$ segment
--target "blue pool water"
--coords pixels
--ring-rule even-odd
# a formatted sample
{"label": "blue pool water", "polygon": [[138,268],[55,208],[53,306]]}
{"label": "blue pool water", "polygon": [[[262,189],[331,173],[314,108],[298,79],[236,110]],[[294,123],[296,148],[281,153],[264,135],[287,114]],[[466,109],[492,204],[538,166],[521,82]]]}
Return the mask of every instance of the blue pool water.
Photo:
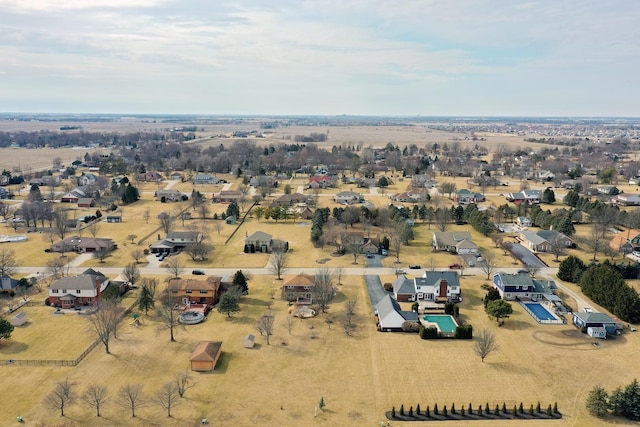
{"label": "blue pool water", "polygon": [[545,309],[542,305],[538,303],[523,303],[539,320],[557,320],[547,309]]}
{"label": "blue pool water", "polygon": [[455,332],[457,325],[451,315],[426,315],[423,319],[428,322],[432,322],[437,324],[441,332],[449,332],[451,333]]}

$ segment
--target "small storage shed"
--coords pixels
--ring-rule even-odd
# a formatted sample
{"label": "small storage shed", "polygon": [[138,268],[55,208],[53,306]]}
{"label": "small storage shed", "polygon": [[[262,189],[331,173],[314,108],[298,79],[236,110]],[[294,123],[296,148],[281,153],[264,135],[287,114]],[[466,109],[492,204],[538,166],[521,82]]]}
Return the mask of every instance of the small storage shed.
{"label": "small storage shed", "polygon": [[10,323],[14,326],[21,326],[28,321],[27,316],[25,312],[20,312],[15,316],[11,319]]}
{"label": "small storage shed", "polygon": [[253,348],[255,345],[255,336],[252,334],[248,334],[248,335],[244,337],[243,344],[245,348]]}
{"label": "small storage shed", "polygon": [[587,334],[592,337],[595,338],[599,338],[606,339],[607,332],[605,328],[603,327],[588,327],[587,330]]}
{"label": "small storage shed", "polygon": [[205,372],[214,370],[221,353],[221,348],[222,342],[206,341],[199,342],[194,350],[190,359],[191,365],[191,369],[194,371],[198,371]]}

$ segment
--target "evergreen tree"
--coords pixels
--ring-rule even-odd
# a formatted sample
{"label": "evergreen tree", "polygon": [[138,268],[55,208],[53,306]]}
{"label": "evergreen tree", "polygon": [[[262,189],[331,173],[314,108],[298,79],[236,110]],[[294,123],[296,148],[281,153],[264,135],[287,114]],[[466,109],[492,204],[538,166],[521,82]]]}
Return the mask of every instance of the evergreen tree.
{"label": "evergreen tree", "polygon": [[230,318],[236,312],[240,311],[239,301],[238,296],[234,295],[230,292],[226,292],[220,299],[218,306],[218,311],[222,314],[226,314]]}
{"label": "evergreen tree", "polygon": [[149,309],[153,309],[155,302],[154,292],[147,286],[143,286],[140,294],[138,300],[138,308],[144,311],[147,315]]}
{"label": "evergreen tree", "polygon": [[249,293],[248,288],[247,280],[242,270],[237,270],[233,278],[233,285],[239,289],[241,291],[242,295],[246,295]]}
{"label": "evergreen tree", "polygon": [[579,280],[583,273],[586,269],[584,262],[579,258],[575,256],[571,255],[560,262],[558,271],[557,275],[559,279],[570,282],[575,283]]}
{"label": "evergreen tree", "polygon": [[14,330],[14,326],[8,320],[4,319],[0,319],[0,339],[6,339],[10,338],[13,331]]}
{"label": "evergreen tree", "polygon": [[553,204],[555,201],[555,194],[553,190],[549,187],[543,191],[541,201],[546,204]]}
{"label": "evergreen tree", "polygon": [[626,386],[623,392],[622,397],[622,401],[623,405],[621,414],[628,419],[633,420],[640,420],[640,386],[637,379],[634,379],[630,384]]}
{"label": "evergreen tree", "polygon": [[586,406],[591,415],[601,418],[605,416],[608,412],[609,407],[608,394],[606,390],[600,385],[596,385],[588,394],[586,402]]}

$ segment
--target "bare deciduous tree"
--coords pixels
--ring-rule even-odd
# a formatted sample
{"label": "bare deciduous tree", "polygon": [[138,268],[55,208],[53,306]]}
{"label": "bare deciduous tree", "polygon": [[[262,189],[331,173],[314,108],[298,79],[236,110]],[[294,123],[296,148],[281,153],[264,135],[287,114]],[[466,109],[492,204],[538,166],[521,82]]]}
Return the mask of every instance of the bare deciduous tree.
{"label": "bare deciduous tree", "polygon": [[4,202],[0,201],[0,215],[5,221],[6,222],[13,212],[13,207],[10,205]]}
{"label": "bare deciduous tree", "polygon": [[344,275],[344,271],[345,271],[343,267],[336,267],[334,270],[334,275],[336,276],[337,280],[337,284],[340,285],[342,284],[341,280],[343,275]]}
{"label": "bare deciduous tree", "polygon": [[144,210],[143,217],[143,218],[148,225],[148,223],[151,215],[150,214],[150,209],[148,208]]}
{"label": "bare deciduous tree", "polygon": [[68,210],[59,209],[55,214],[55,219],[54,228],[61,240],[65,238],[68,231]]}
{"label": "bare deciduous tree", "polygon": [[98,234],[100,230],[101,226],[101,224],[99,220],[93,220],[86,228],[91,236],[95,238]]}
{"label": "bare deciduous tree", "polygon": [[141,276],[140,270],[133,262],[124,267],[122,274],[124,278],[128,281],[131,286],[134,286],[139,280]]}
{"label": "bare deciduous tree", "polygon": [[489,280],[496,267],[495,256],[490,252],[484,252],[483,255],[483,261],[478,263],[481,269],[487,276],[487,280]]}
{"label": "bare deciduous tree", "polygon": [[173,228],[173,226],[175,219],[170,213],[162,212],[162,213],[158,215],[159,221],[160,221],[160,225],[165,234],[168,234]]}
{"label": "bare deciduous tree", "polygon": [[140,249],[134,249],[130,253],[136,264],[139,264],[140,262],[140,258],[141,260],[144,255],[144,252]]}
{"label": "bare deciduous tree", "polygon": [[60,258],[55,258],[47,261],[47,273],[54,279],[59,279],[65,275],[65,262]]}
{"label": "bare deciduous tree", "polygon": [[170,294],[172,293],[168,290],[160,299],[161,303],[157,310],[158,318],[160,322],[160,330],[170,330],[170,341],[175,342],[174,332],[177,328],[181,327],[181,323],[179,321],[180,310],[176,307],[177,299]]}
{"label": "bare deciduous tree", "polygon": [[474,344],[474,351],[481,359],[483,363],[484,360],[489,354],[498,349],[498,346],[495,339],[495,335],[490,331],[486,329],[482,329],[477,335]]}
{"label": "bare deciduous tree", "polygon": [[343,235],[342,241],[342,245],[345,251],[353,256],[353,264],[358,264],[358,259],[362,254],[364,243],[358,235],[352,234]]}
{"label": "bare deciduous tree", "polygon": [[176,256],[171,256],[167,261],[165,267],[172,276],[177,279],[184,270],[184,265],[181,259]]}
{"label": "bare deciduous tree", "polygon": [[104,263],[104,260],[110,255],[111,251],[111,249],[104,247],[100,248],[99,248],[93,252],[94,258],[99,259],[100,263]]}
{"label": "bare deciduous tree", "polygon": [[219,236],[223,228],[223,225],[221,221],[215,221],[213,224],[213,229],[217,232],[218,236]]}
{"label": "bare deciduous tree", "polygon": [[45,404],[53,409],[60,410],[60,415],[64,417],[64,412],[65,408],[72,404],[75,399],[75,384],[70,381],[68,377],[65,380],[57,382],[54,389],[45,399]]}
{"label": "bare deciduous tree", "polygon": [[277,276],[277,280],[281,280],[281,276],[286,270],[288,266],[288,253],[283,250],[273,250],[270,257],[269,264],[270,271]]}
{"label": "bare deciduous tree", "polygon": [[268,315],[264,314],[266,315],[261,316],[256,324],[255,328],[259,332],[261,336],[266,336],[267,345],[270,345],[270,336],[273,334],[274,322],[275,317],[272,315]]}
{"label": "bare deciduous tree", "polygon": [[88,405],[92,408],[96,410],[96,416],[99,417],[101,416],[100,411],[103,406],[108,400],[108,391],[106,387],[100,385],[92,384],[87,387],[81,398]]}
{"label": "bare deciduous tree", "polygon": [[287,317],[287,322],[286,324],[289,335],[291,335],[295,323],[293,313],[289,313]]}
{"label": "bare deciduous tree", "polygon": [[140,384],[127,384],[119,389],[118,395],[116,403],[120,406],[131,411],[132,417],[136,417],[136,409],[140,408],[146,403],[142,392],[143,386]]}
{"label": "bare deciduous tree", "polygon": [[162,388],[157,392],[156,396],[155,401],[158,405],[167,410],[167,416],[171,418],[171,409],[179,403],[179,395],[178,388],[177,384],[173,382],[169,382],[162,386]]}
{"label": "bare deciduous tree", "polygon": [[177,390],[180,397],[183,397],[187,390],[195,386],[195,383],[191,381],[191,377],[188,370],[185,370],[184,372],[176,375],[176,380]]}
{"label": "bare deciduous tree", "polygon": [[335,295],[335,290],[333,286],[333,279],[329,269],[324,267],[317,271],[314,277],[314,284],[312,291],[313,301],[324,314],[330,303],[333,299]]}
{"label": "bare deciduous tree", "polygon": [[94,312],[86,317],[89,321],[95,334],[104,345],[106,353],[110,355],[110,349],[109,347],[111,336],[116,334],[117,325],[121,319],[122,309],[119,304],[119,300],[115,299],[108,299],[99,302]]}
{"label": "bare deciduous tree", "polygon": [[16,271],[18,266],[17,262],[15,258],[15,253],[12,249],[4,248],[0,248],[0,276],[5,275],[12,275]]}
{"label": "bare deciduous tree", "polygon": [[131,243],[132,244],[133,244],[135,240],[137,237],[138,236],[134,234],[130,234],[128,235],[127,235],[126,239],[130,241]]}

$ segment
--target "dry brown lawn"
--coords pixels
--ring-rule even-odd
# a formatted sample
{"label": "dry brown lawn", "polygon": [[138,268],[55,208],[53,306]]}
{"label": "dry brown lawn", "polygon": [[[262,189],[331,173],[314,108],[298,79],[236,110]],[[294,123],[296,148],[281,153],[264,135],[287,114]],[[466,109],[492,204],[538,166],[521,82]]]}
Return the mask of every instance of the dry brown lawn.
{"label": "dry brown lawn", "polygon": [[[586,413],[583,403],[587,393],[596,383],[610,389],[629,382],[635,375],[631,367],[638,347],[638,335],[630,334],[592,346],[592,341],[570,326],[539,326],[516,304],[514,315],[501,328],[487,318],[482,309],[481,299],[485,292],[480,286],[485,281],[478,277],[462,278],[464,301],[461,305],[462,318],[477,330],[488,328],[496,334],[500,348],[482,363],[473,352],[470,341],[421,341],[416,334],[377,333],[362,278],[351,276],[346,279],[328,313],[309,320],[295,320],[291,334],[286,330],[287,305],[277,297],[280,282],[262,276],[250,282],[250,295],[243,300],[241,312],[229,319],[213,311],[205,323],[176,330],[177,342],[171,344],[167,330],[160,331],[154,315],[142,316],[142,326],[134,328],[129,320],[123,322],[110,356],[99,346],[77,367],[4,367],[0,384],[13,391],[6,394],[0,405],[4,425],[10,425],[18,414],[28,422],[43,425],[196,425],[206,417],[213,425],[375,425],[384,419],[384,412],[394,406],[455,405],[507,403],[510,407],[519,402],[548,404],[556,401],[566,417],[552,425],[595,426],[601,424]],[[163,385],[188,368],[191,351],[199,340],[221,340],[223,353],[214,373],[192,373],[195,385],[173,410],[174,418],[168,419],[163,409],[151,403],[140,409],[138,419],[130,418],[129,413],[115,404],[116,391],[123,385],[141,383],[148,399]],[[56,382],[69,376],[80,392],[91,383],[106,385],[111,395],[100,419],[95,418],[91,409],[79,401],[68,408],[65,420],[41,403]],[[77,316],[64,315],[57,319],[67,323],[56,327],[63,354],[76,354],[92,338]],[[31,341],[41,336],[24,336],[21,328],[0,350],[0,358],[22,358],[33,349]],[[340,324],[345,299],[359,298],[356,332],[350,338],[345,335]],[[252,328],[258,317],[268,312],[276,316],[275,332],[270,345]],[[25,332],[47,317],[46,307],[24,307],[33,323],[25,328]],[[242,347],[242,338],[248,333],[256,333],[258,346],[250,350]],[[314,409],[322,395],[328,406],[314,418]],[[274,292],[276,296],[271,309],[266,306]],[[335,321],[330,328],[324,321],[329,316]]]}

